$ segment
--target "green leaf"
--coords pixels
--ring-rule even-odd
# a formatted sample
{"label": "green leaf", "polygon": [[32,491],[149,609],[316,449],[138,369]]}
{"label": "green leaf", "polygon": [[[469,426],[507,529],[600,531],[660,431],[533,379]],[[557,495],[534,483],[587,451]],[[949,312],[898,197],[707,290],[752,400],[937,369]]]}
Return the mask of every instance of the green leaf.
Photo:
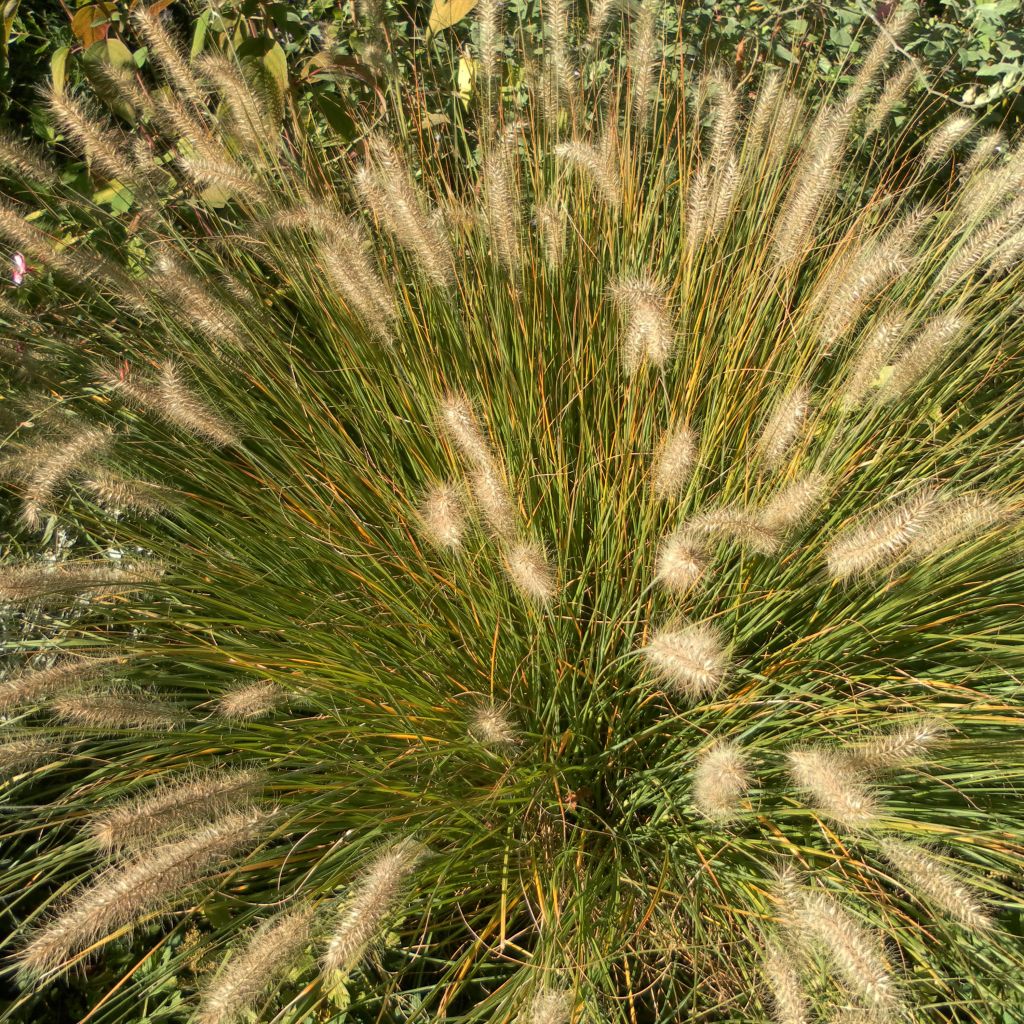
{"label": "green leaf", "polygon": [[67,46],[57,49],[53,54],[50,61],[52,84],[55,91],[59,93],[63,92],[66,81],[66,66],[68,57],[70,53],[70,47]]}
{"label": "green leaf", "polygon": [[435,0],[431,10],[428,25],[428,36],[431,36],[444,29],[452,26],[461,20],[473,10],[477,4],[478,0]]}
{"label": "green leaf", "polygon": [[210,22],[211,12],[208,10],[202,13],[197,20],[192,41],[190,54],[193,59],[203,51],[207,32]]}
{"label": "green leaf", "polygon": [[282,96],[288,91],[289,81],[287,62],[284,52],[280,44],[275,42],[262,57],[263,63],[272,78],[278,86]]}

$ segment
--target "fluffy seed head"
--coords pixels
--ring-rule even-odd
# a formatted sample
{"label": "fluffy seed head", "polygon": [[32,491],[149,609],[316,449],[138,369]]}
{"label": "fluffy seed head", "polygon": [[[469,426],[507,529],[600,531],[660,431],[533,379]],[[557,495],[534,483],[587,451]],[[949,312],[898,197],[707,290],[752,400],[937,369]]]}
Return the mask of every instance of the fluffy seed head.
{"label": "fluffy seed head", "polygon": [[719,630],[709,623],[690,623],[685,625],[663,627],[654,633],[648,645],[642,649],[650,669],[670,690],[687,699],[693,701],[712,695],[723,686],[729,665],[729,654]]}
{"label": "fluffy seed head", "polygon": [[697,434],[686,426],[678,426],[665,432],[655,453],[651,472],[653,493],[658,497],[666,499],[677,495],[685,484],[696,462],[697,456]]}
{"label": "fluffy seed head", "polygon": [[815,749],[791,751],[788,755],[790,773],[796,786],[810,795],[814,801],[816,810],[847,828],[862,828],[872,823],[878,813],[875,799],[864,783],[855,762],[838,752]]}
{"label": "fluffy seed head", "polygon": [[454,395],[445,400],[441,407],[440,418],[442,427],[455,447],[470,465],[478,467],[490,467],[493,461],[492,452],[472,406],[468,399],[460,395]]}
{"label": "fluffy seed head", "polygon": [[857,408],[862,404],[870,388],[879,378],[883,369],[891,355],[901,343],[906,328],[905,321],[897,315],[888,314],[869,327],[856,347],[840,392],[840,402],[845,409],[850,410]]}
{"label": "fluffy seed head", "polygon": [[167,703],[120,692],[69,695],[53,700],[52,709],[57,718],[68,723],[101,730],[144,729],[159,730],[170,729],[181,722],[182,714],[180,710]]}
{"label": "fluffy seed head", "polygon": [[128,593],[145,589],[160,578],[164,568],[155,562],[137,561],[126,567],[103,559],[56,563],[37,561],[10,563],[0,568],[0,601],[22,606],[33,605],[44,607],[70,606],[85,595],[96,598]]}
{"label": "fluffy seed head", "polygon": [[858,923],[850,913],[830,894],[820,891],[804,891],[799,922],[807,937],[828,956],[851,994],[877,1014],[896,1014],[901,1006],[896,984],[885,958],[881,938]]}
{"label": "fluffy seed head", "polygon": [[104,850],[109,852],[127,847],[137,848],[148,843],[155,837],[186,825],[194,825],[216,818],[253,797],[263,782],[263,773],[250,769],[197,773],[187,778],[163,783],[151,792],[117,804],[110,808],[92,815],[87,826],[88,835]]}
{"label": "fluffy seed head", "polygon": [[812,472],[789,483],[782,487],[763,505],[756,512],[757,523],[770,534],[783,534],[803,524],[818,508],[823,498],[828,482],[823,474]]}
{"label": "fluffy seed head", "polygon": [[160,406],[156,411],[165,419],[184,430],[208,439],[215,445],[226,446],[238,443],[238,433],[222,417],[196,397],[186,385],[176,364],[172,361],[166,361],[160,368],[158,387]]}
{"label": "fluffy seed head", "polygon": [[809,388],[803,385],[798,385],[776,404],[767,419],[756,442],[756,451],[758,458],[768,466],[773,467],[780,465],[788,451],[798,438],[806,423],[811,409]]}
{"label": "fluffy seed head", "polygon": [[35,150],[23,143],[13,135],[4,131],[0,136],[0,167],[13,172],[25,180],[45,185],[53,185],[58,178],[53,170]]}
{"label": "fluffy seed head", "polygon": [[946,868],[935,852],[927,848],[892,838],[880,840],[881,851],[908,885],[908,891],[931,902],[968,930],[983,933],[993,928],[993,921],[975,891],[961,879],[957,873]]}
{"label": "fluffy seed head", "polygon": [[557,584],[555,572],[542,545],[532,541],[523,541],[512,546],[505,556],[505,567],[512,582],[524,597],[544,603],[548,602],[557,594]]}
{"label": "fluffy seed head", "polygon": [[422,845],[412,840],[403,840],[384,850],[369,864],[353,885],[350,896],[344,901],[322,960],[324,972],[351,970],[381,935],[382,927],[393,912],[407,880],[427,851]]}
{"label": "fluffy seed head", "polygon": [[285,974],[310,942],[313,911],[308,907],[301,907],[275,916],[255,931],[241,950],[235,953],[221,973],[210,982],[203,992],[197,1020],[198,1024],[232,1024],[253,1007],[270,986]]}
{"label": "fluffy seed head", "polygon": [[617,166],[611,159],[608,151],[587,143],[576,141],[555,146],[555,155],[584,174],[593,185],[598,195],[613,209],[618,208],[622,200],[621,185]]}
{"label": "fluffy seed head", "polygon": [[1009,514],[1007,507],[1000,501],[979,492],[970,492],[943,501],[936,514],[911,541],[907,550],[907,558],[918,560],[944,553],[988,531],[1006,520]]}
{"label": "fluffy seed head", "polygon": [[0,682],[0,713],[6,713],[22,705],[35,703],[56,693],[66,692],[86,682],[108,674],[128,661],[127,657],[102,657],[93,656],[64,658],[45,668],[22,669]]}
{"label": "fluffy seed head", "polygon": [[156,515],[166,507],[167,490],[159,485],[146,481],[129,479],[117,473],[100,469],[83,481],[83,485],[101,505],[116,513],[131,511],[141,515]]}
{"label": "fluffy seed head", "polygon": [[683,529],[691,534],[731,540],[764,555],[774,554],[778,551],[781,541],[780,535],[762,521],[762,517],[757,509],[746,509],[731,505],[704,511],[691,518]]}
{"label": "fluffy seed head", "polygon": [[516,730],[506,713],[499,707],[489,705],[478,708],[474,713],[469,724],[469,734],[478,742],[486,746],[499,747],[511,745],[517,742]]}
{"label": "fluffy seed head", "polygon": [[829,545],[826,551],[828,569],[834,580],[843,580],[892,565],[929,523],[939,505],[936,489],[926,486],[904,500],[892,504],[890,508],[848,529]]}
{"label": "fluffy seed head", "polygon": [[770,941],[767,946],[762,964],[762,968],[772,999],[774,1021],[778,1024],[810,1024],[807,995],[802,982],[799,971],[793,957],[777,941]]}
{"label": "fluffy seed head", "polygon": [[143,915],[167,909],[211,871],[254,842],[268,816],[255,810],[226,815],[217,822],[199,829],[185,839],[141,852],[127,861],[100,873],[96,880],[74,894],[65,908],[48,924],[37,930],[19,954],[19,966],[23,976],[33,978],[61,969],[74,957],[120,928],[132,924]]}
{"label": "fluffy seed head", "polygon": [[625,330],[622,346],[623,365],[627,373],[634,374],[646,361],[660,368],[666,364],[673,348],[675,331],[668,311],[668,304],[662,288],[651,278],[644,276],[624,279],[613,286],[611,292],[623,318]]}
{"label": "fluffy seed head", "polygon": [[670,591],[681,593],[686,592],[702,578],[707,567],[705,546],[700,539],[683,530],[669,535],[662,543],[659,549],[655,570],[657,580]]}
{"label": "fluffy seed head", "polygon": [[932,747],[940,743],[948,736],[950,729],[948,724],[937,718],[923,718],[904,725],[899,725],[889,732],[851,745],[847,748],[846,753],[857,765],[869,770],[890,769],[914,762],[926,756]]}
{"label": "fluffy seed head", "polygon": [[461,547],[465,529],[465,518],[457,490],[451,484],[438,482],[429,487],[423,499],[419,513],[421,526],[425,537],[436,547],[455,551]]}
{"label": "fluffy seed head", "polygon": [[242,722],[251,721],[267,717],[288,700],[288,693],[276,683],[270,680],[259,680],[234,687],[223,694],[216,702],[217,714],[230,721]]}
{"label": "fluffy seed head", "polygon": [[0,742],[0,778],[27,771],[45,762],[59,757],[63,749],[57,740],[46,736],[34,735],[21,735],[16,738],[6,739]]}
{"label": "fluffy seed head", "polygon": [[741,801],[750,785],[750,779],[746,766],[746,756],[737,744],[726,741],[715,744],[701,755],[693,775],[693,800],[699,811],[711,820],[723,822],[734,819],[741,810]]}
{"label": "fluffy seed head", "polygon": [[948,154],[974,127],[974,120],[970,117],[959,115],[954,115],[937,127],[930,136],[922,152],[922,161],[925,165],[933,163],[945,158]]}
{"label": "fluffy seed head", "polygon": [[963,316],[953,313],[939,315],[928,322],[894,365],[891,376],[884,388],[884,396],[889,399],[903,396],[924,380],[951,346],[967,329],[968,323]]}
{"label": "fluffy seed head", "polygon": [[889,116],[904,97],[917,76],[917,69],[909,62],[905,62],[898,72],[886,79],[882,90],[877,100],[868,112],[864,124],[865,133],[869,136],[880,130]]}
{"label": "fluffy seed head", "polygon": [[572,1013],[574,1000],[572,992],[545,984],[534,995],[522,1019],[523,1024],[568,1024]]}

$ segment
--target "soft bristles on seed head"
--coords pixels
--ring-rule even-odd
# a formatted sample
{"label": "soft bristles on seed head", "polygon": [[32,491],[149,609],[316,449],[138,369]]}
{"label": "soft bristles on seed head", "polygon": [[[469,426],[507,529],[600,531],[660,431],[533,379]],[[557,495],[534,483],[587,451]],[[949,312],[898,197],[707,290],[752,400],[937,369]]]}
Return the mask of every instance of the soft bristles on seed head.
{"label": "soft bristles on seed head", "polygon": [[6,713],[22,705],[38,702],[56,693],[64,693],[101,676],[107,675],[128,662],[128,656],[98,656],[80,657],[74,656],[61,659],[48,667],[23,669],[9,676],[0,683],[0,713]]}
{"label": "soft bristles on seed head", "polygon": [[936,853],[928,848],[891,838],[884,838],[879,843],[882,853],[908,885],[908,891],[913,895],[931,902],[968,930],[983,934],[993,927],[993,921],[974,889],[963,881],[957,873],[946,868]]}
{"label": "soft bristles on seed head", "polygon": [[818,947],[829,957],[850,993],[876,1014],[881,1014],[884,1021],[899,1013],[900,1001],[895,980],[886,961],[881,938],[863,926],[830,894],[819,890],[805,890],[802,895],[799,925],[805,937]]}
{"label": "soft bristles on seed head", "polygon": [[442,427],[452,443],[469,464],[478,467],[489,467],[493,461],[492,453],[486,437],[469,400],[463,395],[452,395],[441,404],[440,417]]}
{"label": "soft bristles on seed head", "polygon": [[162,784],[152,791],[92,815],[87,826],[88,835],[104,850],[110,851],[128,847],[136,847],[176,828],[213,819],[247,801],[257,793],[263,781],[263,773],[253,769],[210,771]]}
{"label": "soft bristles on seed head", "polygon": [[697,434],[684,424],[665,432],[655,453],[651,471],[653,492],[657,497],[666,499],[677,495],[685,484],[696,462],[697,456]]}
{"label": "soft bristles on seed head", "polygon": [[624,368],[629,375],[637,372],[645,361],[660,368],[665,366],[673,349],[675,331],[668,312],[668,304],[662,287],[650,276],[638,276],[624,279],[612,286],[611,293],[626,325],[621,348]]}
{"label": "soft bristles on seed head", "polygon": [[58,740],[47,736],[26,734],[0,742],[0,778],[27,771],[60,756],[63,748]]}
{"label": "soft bristles on seed head", "polygon": [[572,991],[544,984],[534,995],[522,1020],[524,1024],[568,1024],[572,1013],[574,999]]}
{"label": "soft bristles on seed head", "polygon": [[511,581],[524,596],[542,603],[548,603],[557,593],[557,582],[555,574],[543,546],[535,541],[523,541],[513,545],[505,555],[505,566]]}
{"label": "soft bristles on seed head", "polygon": [[899,346],[906,329],[905,320],[899,315],[887,314],[869,327],[857,347],[847,370],[845,380],[840,392],[840,400],[843,407],[848,410],[856,408],[862,404],[870,388],[879,377],[890,356]]}
{"label": "soft bristles on seed head", "polygon": [[472,716],[469,727],[469,733],[478,742],[486,746],[500,747],[514,744],[518,741],[516,731],[508,716],[500,707],[488,705],[477,709]]}
{"label": "soft bristles on seed head", "polygon": [[684,593],[697,583],[703,576],[707,567],[705,546],[700,539],[683,530],[666,537],[659,548],[656,565],[656,578],[666,589],[679,593]]}
{"label": "soft bristles on seed head", "polygon": [[746,758],[741,748],[735,743],[724,741],[716,744],[704,752],[699,759],[693,775],[693,800],[699,811],[711,820],[725,822],[735,818],[741,810],[741,800],[751,784],[746,765]]}
{"label": "soft bristles on seed head", "polygon": [[322,960],[322,967],[325,972],[349,970],[355,966],[375,941],[380,938],[382,927],[396,908],[398,900],[409,876],[427,852],[422,845],[412,840],[403,840],[384,850],[366,867],[353,886],[349,898],[345,900]]}
{"label": "soft bristles on seed head", "polygon": [[936,514],[911,541],[907,550],[907,558],[918,560],[950,551],[1005,521],[1009,515],[1008,507],[1000,501],[979,492],[969,492],[944,501]]}
{"label": "soft bristles on seed head", "polygon": [[203,437],[217,445],[227,446],[238,443],[238,433],[221,416],[198,399],[186,385],[176,364],[172,361],[167,361],[162,364],[157,385],[161,404],[156,411],[167,420],[186,431]]}
{"label": "soft bristles on seed head", "polygon": [[233,687],[218,698],[216,702],[217,714],[230,721],[245,722],[265,718],[287,702],[289,698],[288,692],[272,680],[257,680]]}
{"label": "soft bristles on seed head", "polygon": [[159,730],[170,729],[182,722],[182,711],[164,702],[117,691],[105,693],[90,693],[60,697],[53,702],[52,709],[56,717],[70,724],[115,731],[134,728]]}
{"label": "soft bristles on seed head", "polygon": [[202,993],[196,1024],[232,1024],[253,1007],[270,986],[288,971],[310,942],[313,917],[312,908],[303,906],[276,916],[256,930],[242,949],[234,953],[223,971],[208,984]]}
{"label": "soft bristles on seed head", "polygon": [[767,982],[771,997],[774,1021],[778,1024],[810,1024],[807,994],[801,979],[799,970],[793,956],[785,950],[779,942],[773,940],[767,943],[762,966],[762,971]]}
{"label": "soft bristles on seed head", "polygon": [[116,513],[131,511],[141,515],[156,515],[166,506],[167,489],[147,481],[129,479],[119,474],[106,470],[97,470],[91,477],[84,480],[83,485],[102,506]]}
{"label": "soft bristles on seed head", "polygon": [[558,145],[554,148],[555,155],[570,165],[579,169],[592,183],[597,193],[614,210],[621,204],[621,185],[617,167],[610,158],[610,153],[588,143],[577,141]]}
{"label": "soft bristles on seed head", "polygon": [[969,323],[961,314],[947,313],[935,317],[926,324],[920,333],[909,345],[893,366],[892,373],[884,389],[884,397],[891,399],[902,396],[924,380],[947,351],[967,329]]}
{"label": "soft bristles on seed head", "polygon": [[890,508],[849,528],[833,541],[826,549],[826,558],[829,572],[833,579],[840,581],[893,565],[915,539],[929,524],[939,505],[938,493],[934,487],[923,487],[906,499],[892,504]]}
{"label": "soft bristles on seed head", "polygon": [[925,758],[933,747],[943,742],[948,737],[951,726],[939,718],[924,718],[917,721],[899,725],[887,733],[850,745],[845,752],[858,765],[871,770],[895,768]]}
{"label": "soft bristles on seed head", "polygon": [[500,538],[511,538],[515,535],[517,519],[516,509],[496,462],[474,470],[470,477],[471,492],[481,515],[493,534]]}
{"label": "soft bristles on seed head", "polygon": [[73,958],[117,930],[133,924],[141,916],[169,908],[213,869],[229,860],[257,839],[267,819],[264,812],[246,811],[226,815],[215,823],[199,829],[185,839],[142,851],[132,858],[101,873],[95,881],[73,894],[65,908],[49,923],[36,931],[18,955],[20,972],[25,978],[36,978],[62,968]]}
{"label": "soft bristles on seed head", "polygon": [[719,630],[709,623],[691,623],[663,627],[654,633],[648,645],[642,649],[650,669],[670,690],[687,699],[693,701],[712,695],[723,685],[729,666],[729,654]]}
{"label": "soft bristles on seed head", "polygon": [[756,522],[770,534],[783,534],[805,523],[818,508],[823,498],[827,484],[826,478],[822,473],[812,472],[791,482],[780,489],[764,504],[756,510]]}
{"label": "soft bristles on seed head", "polygon": [[766,420],[756,443],[756,451],[758,458],[770,467],[778,467],[789,450],[799,437],[810,412],[810,389],[804,385],[799,385],[794,388],[777,403]]}
{"label": "soft bristles on seed head", "polygon": [[465,528],[465,518],[462,508],[462,503],[454,486],[448,483],[438,482],[431,485],[427,490],[422,501],[419,514],[423,532],[428,541],[436,547],[456,551],[461,547]]}
{"label": "soft bristles on seed head", "polygon": [[762,516],[756,509],[750,510],[731,505],[704,511],[691,518],[684,527],[684,531],[699,536],[706,536],[729,539],[761,554],[773,554],[778,551],[781,541],[779,534],[762,520]]}
{"label": "soft bristles on seed head", "polygon": [[126,567],[104,559],[54,563],[39,561],[12,563],[0,567],[0,600],[19,605],[37,605],[45,607],[71,606],[85,595],[92,597],[112,596],[145,589],[163,575],[163,567],[157,563],[139,560]]}
{"label": "soft bristles on seed head", "polygon": [[875,799],[866,785],[855,762],[836,751],[810,749],[792,751],[787,755],[790,773],[796,786],[810,795],[818,812],[851,829],[863,828],[874,821],[878,813]]}
{"label": "soft bristles on seed head", "polygon": [[949,153],[973,128],[975,123],[972,118],[962,115],[953,115],[933,130],[922,152],[922,162],[927,165],[945,158]]}

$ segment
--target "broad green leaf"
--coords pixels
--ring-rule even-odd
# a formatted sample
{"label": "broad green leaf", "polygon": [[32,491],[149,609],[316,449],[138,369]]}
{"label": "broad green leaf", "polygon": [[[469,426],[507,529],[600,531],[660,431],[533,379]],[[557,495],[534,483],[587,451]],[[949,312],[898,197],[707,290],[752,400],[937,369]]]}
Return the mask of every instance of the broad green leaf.
{"label": "broad green leaf", "polygon": [[428,35],[432,35],[459,22],[474,9],[477,4],[478,0],[434,0],[428,23]]}
{"label": "broad green leaf", "polygon": [[275,42],[263,56],[263,63],[270,75],[278,86],[282,96],[287,92],[289,85],[288,69],[286,57],[281,45]]}
{"label": "broad green leaf", "polygon": [[66,81],[66,65],[68,57],[70,53],[70,47],[65,46],[58,49],[53,53],[50,63],[52,83],[54,91],[59,93],[63,92]]}
{"label": "broad green leaf", "polygon": [[201,53],[204,47],[207,32],[210,22],[211,11],[207,10],[202,13],[197,20],[193,36],[190,53],[193,59]]}

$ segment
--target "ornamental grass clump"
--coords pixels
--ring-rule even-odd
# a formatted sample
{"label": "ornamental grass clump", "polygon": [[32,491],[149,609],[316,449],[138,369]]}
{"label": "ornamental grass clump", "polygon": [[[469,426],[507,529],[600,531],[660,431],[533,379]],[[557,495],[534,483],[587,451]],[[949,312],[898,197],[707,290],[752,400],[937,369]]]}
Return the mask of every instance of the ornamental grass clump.
{"label": "ornamental grass clump", "polygon": [[[894,95],[910,86],[892,48],[907,18],[889,23],[846,95],[809,96],[778,72],[740,86],[724,71],[662,66],[655,4],[642,3],[617,68],[604,77],[581,74],[610,6],[582,25],[569,4],[547,10],[548,60],[524,78],[501,64],[508,11],[481,4],[481,92],[460,123],[425,122],[419,96],[384,87],[366,108],[363,139],[348,153],[292,109],[251,58],[225,52],[190,61],[159,17],[141,7],[135,19],[164,78],[134,81],[139,145],[108,151],[110,127],[95,108],[61,95],[53,106],[67,143],[91,153],[93,174],[134,208],[129,225],[57,186],[33,154],[4,158],[19,176],[0,212],[0,232],[35,264],[29,282],[3,306],[4,339],[34,365],[10,400],[23,409],[3,452],[21,552],[0,567],[9,656],[0,685],[7,961],[18,1010],[89,973],[90,1020],[112,1024],[153,1016],[203,1021],[520,1021],[534,1024],[864,1020],[986,1024],[1024,1002],[1019,883],[1024,863],[1021,600],[1024,592],[1021,263],[989,260],[986,245],[1009,230],[1024,154],[1019,140],[968,165],[975,128],[957,121],[899,153],[883,130]],[[50,213],[58,208],[83,228],[65,236]]]}

